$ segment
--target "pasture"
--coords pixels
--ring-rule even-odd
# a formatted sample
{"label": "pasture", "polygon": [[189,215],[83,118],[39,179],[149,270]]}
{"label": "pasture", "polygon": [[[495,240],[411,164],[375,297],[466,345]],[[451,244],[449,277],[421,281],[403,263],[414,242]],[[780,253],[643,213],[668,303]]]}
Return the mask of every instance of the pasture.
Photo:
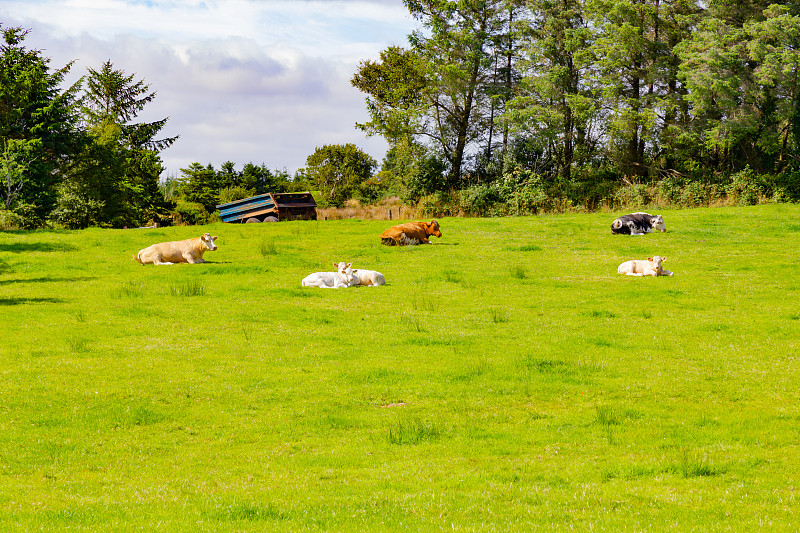
{"label": "pasture", "polygon": [[[4,332],[0,350],[0,531],[536,531],[540,530],[643,531],[795,531],[800,529],[800,279],[796,260],[800,241],[800,205],[662,211],[669,232],[638,236],[611,235],[609,213],[492,219],[440,218],[443,237],[427,247],[381,247],[378,236],[391,222],[350,220],[123,230],[3,232],[0,247],[0,310]],[[218,251],[205,253],[206,265],[141,266],[130,257],[152,243],[200,236],[206,230],[217,236]],[[331,290],[299,287],[307,273],[331,269],[333,260],[383,272],[388,285]],[[675,277],[637,278],[616,274],[621,261],[662,255]]]}

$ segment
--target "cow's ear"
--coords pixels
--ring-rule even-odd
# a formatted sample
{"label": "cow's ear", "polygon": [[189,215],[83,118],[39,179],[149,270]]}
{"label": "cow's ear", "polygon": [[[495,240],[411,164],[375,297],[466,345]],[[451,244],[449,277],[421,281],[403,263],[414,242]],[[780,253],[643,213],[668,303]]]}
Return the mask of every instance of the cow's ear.
{"label": "cow's ear", "polygon": [[346,266],[348,268],[350,268],[352,264],[353,263],[347,263]]}
{"label": "cow's ear", "polygon": [[648,261],[652,261],[654,259],[652,257],[648,257]]}
{"label": "cow's ear", "polygon": [[335,268],[338,268],[338,263],[334,262],[332,263]]}
{"label": "cow's ear", "polygon": [[216,241],[214,240],[217,240],[218,236],[214,236],[213,235],[212,240]]}
{"label": "cow's ear", "polygon": [[662,256],[661,259],[662,262],[666,260],[667,258]]}

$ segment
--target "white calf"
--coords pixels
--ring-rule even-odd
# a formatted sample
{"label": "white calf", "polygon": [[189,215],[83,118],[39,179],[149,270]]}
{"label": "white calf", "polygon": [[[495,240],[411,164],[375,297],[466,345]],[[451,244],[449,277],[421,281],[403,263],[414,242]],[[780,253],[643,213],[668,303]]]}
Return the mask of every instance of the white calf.
{"label": "white calf", "polygon": [[353,272],[356,279],[356,285],[371,286],[376,286],[387,285],[384,276],[379,272],[373,270],[355,269]]}
{"label": "white calf", "polygon": [[305,287],[336,288],[344,288],[352,286],[357,283],[350,263],[332,263],[338,270],[335,272],[319,272],[311,274],[302,280],[301,285]]}
{"label": "white calf", "polygon": [[627,261],[619,265],[618,269],[618,273],[634,276],[672,276],[673,272],[663,269],[662,262],[666,260],[666,257],[654,256],[644,260],[633,260]]}

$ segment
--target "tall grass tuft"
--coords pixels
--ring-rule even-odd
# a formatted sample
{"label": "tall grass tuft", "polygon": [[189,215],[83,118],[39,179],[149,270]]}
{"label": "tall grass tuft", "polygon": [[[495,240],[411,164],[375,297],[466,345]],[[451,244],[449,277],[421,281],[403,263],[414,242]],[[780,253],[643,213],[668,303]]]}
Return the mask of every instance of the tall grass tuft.
{"label": "tall grass tuft", "polygon": [[413,313],[403,313],[402,318],[403,322],[407,324],[412,330],[419,332],[425,332],[424,322],[422,318],[418,315]]}
{"label": "tall grass tuft", "polygon": [[443,270],[443,276],[445,281],[453,283],[461,283],[462,279],[462,273],[452,270]]}
{"label": "tall grass tuft", "polygon": [[513,278],[522,280],[528,277],[527,269],[520,265],[515,265],[510,268],[510,273]]}
{"label": "tall grass tuft", "polygon": [[681,459],[676,463],[666,467],[664,471],[686,478],[706,477],[724,474],[727,470],[726,468],[718,467],[711,464],[704,458],[698,458],[696,454],[690,457],[688,450],[683,448]]}
{"label": "tall grass tuft", "polygon": [[215,520],[228,522],[239,521],[283,520],[288,518],[288,513],[281,510],[271,503],[263,504],[257,502],[243,503],[235,502],[229,505],[215,509],[207,514]]}
{"label": "tall grass tuft", "polygon": [[181,284],[172,283],[170,289],[173,296],[191,297],[198,296],[204,296],[206,293],[206,287],[198,280],[188,280]]}
{"label": "tall grass tuft", "polygon": [[113,295],[119,298],[128,298],[139,297],[143,296],[144,292],[144,285],[140,282],[124,281],[119,288]]}
{"label": "tall grass tuft", "polygon": [[618,426],[620,422],[619,414],[612,406],[597,406],[596,411],[596,417],[597,421],[601,426],[604,433],[609,444],[614,445],[617,443],[616,432],[616,426]]}
{"label": "tall grass tuft", "polygon": [[266,239],[261,241],[259,249],[260,252],[263,257],[273,256],[278,254],[277,246],[274,238]]}
{"label": "tall grass tuft", "polygon": [[89,341],[84,338],[72,338],[67,341],[71,352],[76,354],[81,353],[85,353],[89,351]]}
{"label": "tall grass tuft", "polygon": [[397,445],[411,445],[438,439],[442,432],[438,424],[425,420],[414,419],[412,420],[400,420],[390,425],[388,430],[387,439],[390,444]]}
{"label": "tall grass tuft", "polygon": [[490,312],[492,319],[493,323],[505,323],[509,322],[510,318],[508,312],[502,309],[491,309]]}
{"label": "tall grass tuft", "polygon": [[606,427],[620,424],[620,416],[617,410],[611,406],[596,406],[596,420],[601,426]]}

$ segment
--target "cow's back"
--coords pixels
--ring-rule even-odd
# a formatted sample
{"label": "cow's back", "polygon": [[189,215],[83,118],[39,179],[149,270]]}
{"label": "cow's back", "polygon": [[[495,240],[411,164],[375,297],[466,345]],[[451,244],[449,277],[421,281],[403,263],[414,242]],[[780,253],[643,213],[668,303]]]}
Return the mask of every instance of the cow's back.
{"label": "cow's back", "polygon": [[200,247],[200,238],[193,238],[180,241],[173,241],[154,244],[140,251],[136,258],[143,264],[150,263],[165,262],[174,263],[187,262],[186,256],[197,258],[201,258]]}
{"label": "cow's back", "polygon": [[393,226],[384,231],[381,235],[381,238],[394,238],[403,233],[410,235],[414,234],[415,235],[421,232],[422,235],[426,235],[423,223],[417,222],[409,222],[402,224]]}
{"label": "cow's back", "polygon": [[384,231],[380,236],[382,244],[398,245],[417,244],[422,243],[427,241],[428,234],[426,230],[426,225],[422,222],[408,222],[406,223],[394,226]]}

